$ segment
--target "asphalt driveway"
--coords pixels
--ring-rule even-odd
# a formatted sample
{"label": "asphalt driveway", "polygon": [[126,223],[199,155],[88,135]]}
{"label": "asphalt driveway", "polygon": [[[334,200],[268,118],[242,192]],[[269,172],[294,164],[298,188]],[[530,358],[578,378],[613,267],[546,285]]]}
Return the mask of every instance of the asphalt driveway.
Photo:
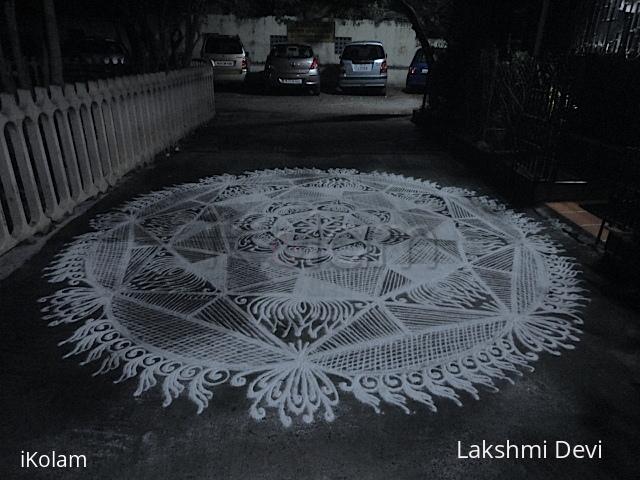
{"label": "asphalt driveway", "polygon": [[[168,408],[162,408],[161,392],[156,389],[134,398],[135,381],[114,384],[117,374],[91,376],[95,368],[79,365],[78,357],[62,358],[69,348],[56,345],[71,334],[73,327],[48,328],[41,316],[39,299],[57,289],[43,278],[42,271],[66,242],[90,230],[89,221],[138,195],[213,175],[281,167],[354,168],[363,171],[386,171],[497,196],[475,174],[409,122],[411,111],[422,99],[393,88],[387,96],[323,94],[317,97],[296,93],[266,96],[258,91],[223,89],[217,93],[217,118],[181,144],[180,151],[126,177],[120,185],[51,237],[39,253],[0,283],[0,351],[2,375],[2,454],[0,464],[3,478],[306,479],[447,479],[544,478],[567,479],[635,479],[640,468],[637,452],[640,447],[640,314],[609,295],[610,282],[595,271],[596,254],[538,211],[525,212],[545,223],[547,232],[583,264],[583,278],[591,300],[584,312],[584,332],[577,347],[558,356],[543,355],[532,371],[511,383],[501,383],[499,392],[482,391],[479,402],[465,396],[463,407],[442,401],[436,414],[413,404],[411,416],[389,405],[380,415],[348,396],[342,397],[335,422],[295,423],[286,429],[273,415],[259,422],[247,416],[248,403],[243,389],[218,386],[208,408],[198,416],[192,403],[180,397]],[[458,460],[457,443],[503,442],[507,439],[523,443],[561,440],[590,445],[602,440],[602,460]],[[89,458],[87,470],[20,470],[20,451],[83,453]]]}

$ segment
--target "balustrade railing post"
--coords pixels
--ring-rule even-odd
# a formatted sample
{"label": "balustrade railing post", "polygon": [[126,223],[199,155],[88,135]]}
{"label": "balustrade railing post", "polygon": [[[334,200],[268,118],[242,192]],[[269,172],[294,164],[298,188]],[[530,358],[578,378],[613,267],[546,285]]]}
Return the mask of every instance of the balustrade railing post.
{"label": "balustrade railing post", "polygon": [[69,109],[69,104],[64,96],[62,87],[54,85],[50,87],[51,99],[57,109],[53,114],[53,118],[54,126],[60,139],[60,147],[71,193],[71,198],[76,204],[85,200],[88,196],[84,191],[80,176],[78,165],[76,152],[74,146],[67,113]]}
{"label": "balustrade railing post", "polygon": [[68,104],[68,108],[66,112],[66,116],[69,123],[72,141],[75,146],[76,157],[84,192],[89,197],[95,196],[98,191],[94,181],[91,169],[87,144],[80,114],[81,102],[77,94],[74,86],[68,84],[63,88],[64,95]]}
{"label": "balustrade railing post", "polygon": [[87,86],[83,83],[76,83],[75,88],[78,101],[78,112],[81,122],[80,126],[83,130],[85,143],[89,165],[94,185],[98,191],[105,192],[108,186],[102,167],[100,149],[98,141],[98,134],[96,130],[95,122],[92,116],[91,108],[93,100],[89,94]]}
{"label": "balustrade railing post", "polygon": [[11,159],[11,155],[5,134],[6,129],[15,128],[15,124],[12,120],[15,110],[10,106],[10,102],[15,102],[12,95],[1,93],[0,98],[2,105],[2,114],[0,117],[0,127],[1,131],[0,140],[0,183],[2,186],[4,194],[4,198],[8,208],[8,216],[11,221],[12,227],[10,231],[11,235],[14,239],[19,239],[31,234],[33,230],[29,225],[23,203],[20,194],[18,183]]}
{"label": "balustrade railing post", "polygon": [[100,154],[100,167],[104,178],[109,185],[114,185],[117,179],[112,166],[111,155],[109,144],[109,136],[107,132],[107,125],[105,119],[103,106],[104,98],[98,81],[90,81],[88,84],[88,92],[91,101],[89,105],[90,112],[94,125],[96,136],[98,149]]}
{"label": "balustrade railing post", "polygon": [[[42,113],[41,109],[36,105],[30,92],[21,89],[18,93],[19,100],[18,105],[24,114],[23,125],[23,130],[26,135],[25,139],[28,143],[30,147],[30,151],[36,171],[38,184],[45,215],[52,220],[57,220],[63,217],[65,213],[64,209],[60,207],[56,194],[51,172],[51,168],[48,162],[44,143],[38,122]],[[36,96],[41,88],[36,87]]]}

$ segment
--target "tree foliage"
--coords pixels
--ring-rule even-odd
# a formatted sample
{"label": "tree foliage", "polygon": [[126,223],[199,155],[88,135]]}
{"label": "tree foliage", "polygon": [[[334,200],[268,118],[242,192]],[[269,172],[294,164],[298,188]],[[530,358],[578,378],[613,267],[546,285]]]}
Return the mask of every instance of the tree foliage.
{"label": "tree foliage", "polygon": [[200,31],[207,5],[206,0],[139,0],[135,2],[128,0],[115,0],[111,5],[114,15],[125,29],[130,42],[135,63],[139,65],[142,71],[155,71],[189,65],[194,47],[199,37]]}
{"label": "tree foliage", "polygon": [[240,2],[233,0],[219,0],[209,2],[210,11],[223,14],[232,14],[242,18],[250,17],[275,16],[279,18],[290,16],[302,19],[342,18],[355,20],[368,19],[378,22],[389,20],[406,21],[410,23],[415,31],[417,37],[427,52],[431,52],[427,38],[446,37],[453,19],[454,0],[328,0],[247,0]]}
{"label": "tree foliage", "polygon": [[199,37],[202,24],[211,0],[111,0],[107,2],[100,0],[56,0],[56,7],[61,14],[77,18],[98,18],[113,22],[124,30],[131,49],[132,63],[138,72],[148,72],[181,67],[189,64],[193,49]]}

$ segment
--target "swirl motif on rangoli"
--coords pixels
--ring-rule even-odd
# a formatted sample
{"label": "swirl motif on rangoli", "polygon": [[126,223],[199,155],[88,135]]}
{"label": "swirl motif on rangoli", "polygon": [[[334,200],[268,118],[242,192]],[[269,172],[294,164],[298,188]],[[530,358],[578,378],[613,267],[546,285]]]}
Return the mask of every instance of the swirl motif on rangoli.
{"label": "swirl motif on rangoli", "polygon": [[437,396],[460,403],[460,391],[477,398],[479,385],[493,390],[497,379],[509,380],[545,352],[556,353],[573,345],[581,322],[578,313],[584,298],[572,260],[539,231],[542,227],[488,199],[457,188],[441,188],[429,182],[394,175],[346,170],[285,169],[215,177],[139,197],[116,212],[98,217],[92,224],[95,231],[76,239],[47,271],[51,282],[67,282],[67,287],[44,299],[46,316],[52,324],[73,323],[80,325],[68,342],[74,345],[71,354],[86,354],[88,360],[99,362],[98,373],[121,369],[121,380],[138,377],[138,394],[161,383],[167,405],[184,392],[202,411],[213,396],[213,387],[224,383],[246,387],[252,417],[262,418],[273,408],[285,426],[296,416],[309,423],[320,414],[332,421],[343,391],[380,411],[381,400],[409,411],[412,403],[423,403],[435,412]]}

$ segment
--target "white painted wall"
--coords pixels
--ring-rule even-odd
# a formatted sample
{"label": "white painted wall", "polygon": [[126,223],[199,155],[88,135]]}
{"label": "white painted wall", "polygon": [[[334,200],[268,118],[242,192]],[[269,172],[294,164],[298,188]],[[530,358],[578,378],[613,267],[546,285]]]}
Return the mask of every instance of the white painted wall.
{"label": "white painted wall", "polygon": [[[364,40],[375,40],[382,41],[388,56],[389,67],[408,67],[417,47],[415,34],[409,23],[403,23],[387,21],[377,24],[370,20],[353,21],[349,20],[335,19],[335,35],[339,37],[351,37],[353,41]],[[253,62],[264,63],[269,52],[271,35],[287,35],[287,27],[285,23],[271,16],[254,19],[239,19],[232,15],[209,15],[202,29],[202,33],[216,33],[228,35],[239,35],[246,49],[250,52]],[[322,64],[339,63],[339,58],[334,52],[334,42],[312,43],[313,48]],[[200,43],[196,46],[195,55],[199,55],[201,47]]]}

